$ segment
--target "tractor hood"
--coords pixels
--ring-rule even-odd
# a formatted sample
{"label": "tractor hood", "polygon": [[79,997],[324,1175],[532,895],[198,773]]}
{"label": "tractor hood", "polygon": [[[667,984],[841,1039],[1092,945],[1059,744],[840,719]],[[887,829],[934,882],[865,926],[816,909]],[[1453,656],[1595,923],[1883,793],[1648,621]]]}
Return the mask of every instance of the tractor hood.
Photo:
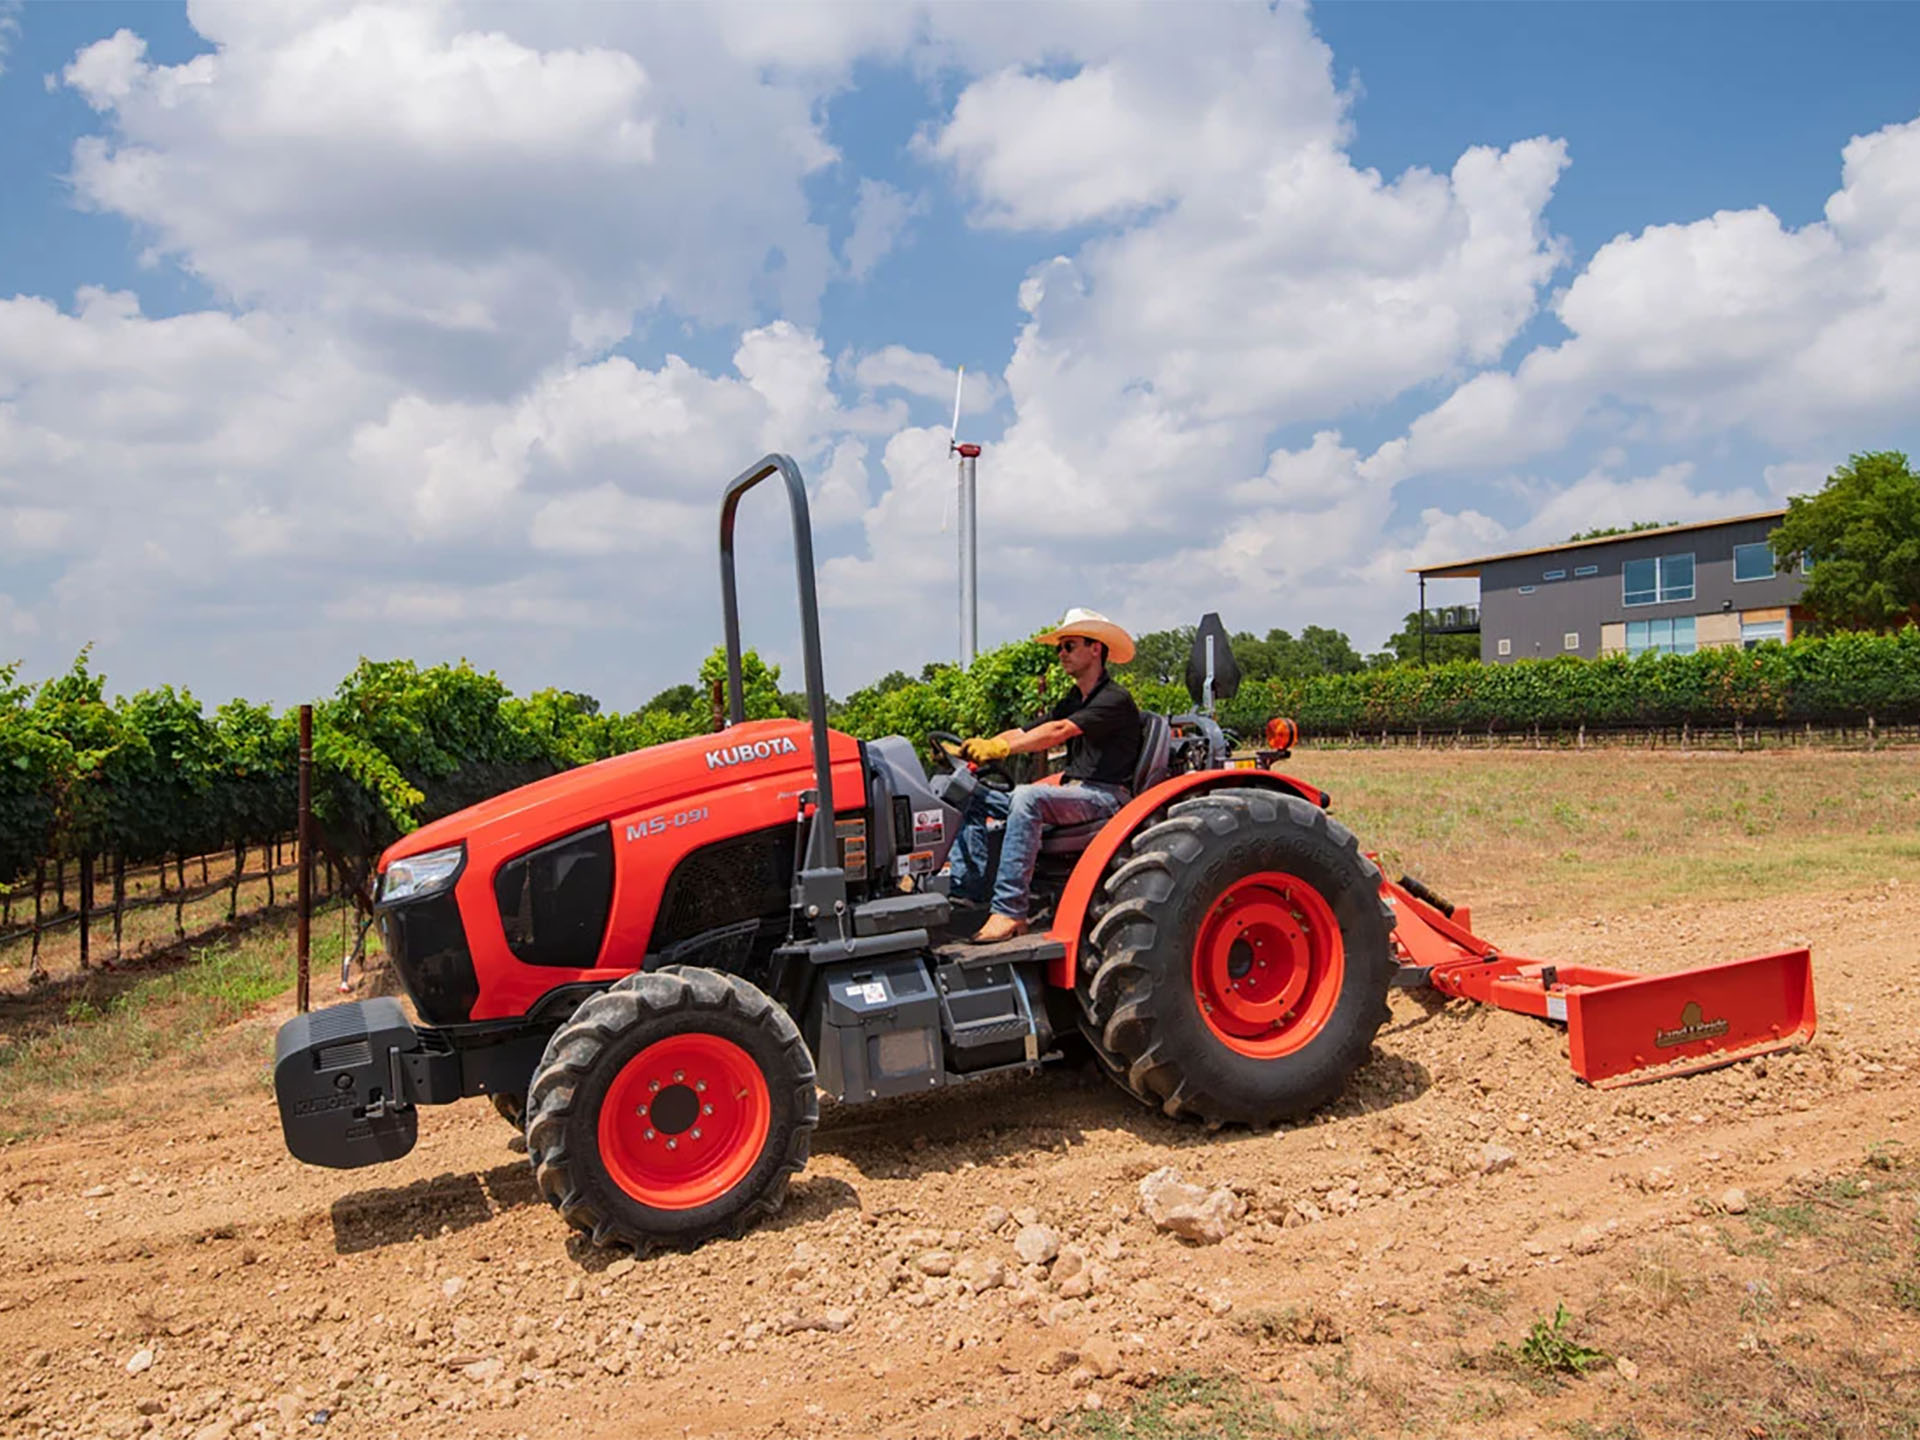
{"label": "tractor hood", "polygon": [[[670,742],[592,763],[503,793],[428,824],[395,842],[380,856],[381,873],[395,860],[464,842],[499,855],[511,855],[596,824],[679,803],[694,803],[717,791],[745,785],[757,790],[769,785],[794,798],[814,784],[809,726],[803,721],[784,719],[743,723],[716,734]],[[854,809],[862,805],[858,741],[840,732],[829,732],[829,755],[835,769],[835,809]]]}

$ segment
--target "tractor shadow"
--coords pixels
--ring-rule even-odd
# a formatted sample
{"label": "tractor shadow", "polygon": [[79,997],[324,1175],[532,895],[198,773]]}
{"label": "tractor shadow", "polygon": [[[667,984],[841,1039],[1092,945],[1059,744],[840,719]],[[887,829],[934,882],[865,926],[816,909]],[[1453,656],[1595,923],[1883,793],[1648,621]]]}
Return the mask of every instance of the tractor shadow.
{"label": "tractor shadow", "polygon": [[[836,1156],[870,1179],[909,1180],[1048,1153],[1066,1155],[1096,1134],[1119,1132],[1156,1149],[1178,1150],[1215,1144],[1218,1136],[1248,1131],[1216,1131],[1151,1110],[1113,1083],[1092,1059],[1081,1064],[1052,1068],[1038,1076],[990,1077],[967,1086],[856,1106],[826,1105],[813,1141],[813,1154]],[[1353,1074],[1341,1096],[1306,1123],[1349,1119],[1386,1111],[1417,1099],[1433,1084],[1430,1072],[1416,1060],[1375,1047],[1368,1062]],[[1273,1132],[1280,1136],[1300,1126],[1284,1126]]]}
{"label": "tractor shadow", "polygon": [[347,1255],[433,1237],[444,1229],[453,1232],[488,1223],[508,1209],[542,1202],[530,1168],[521,1160],[477,1173],[448,1173],[398,1187],[363,1190],[338,1198],[330,1209],[336,1254]]}

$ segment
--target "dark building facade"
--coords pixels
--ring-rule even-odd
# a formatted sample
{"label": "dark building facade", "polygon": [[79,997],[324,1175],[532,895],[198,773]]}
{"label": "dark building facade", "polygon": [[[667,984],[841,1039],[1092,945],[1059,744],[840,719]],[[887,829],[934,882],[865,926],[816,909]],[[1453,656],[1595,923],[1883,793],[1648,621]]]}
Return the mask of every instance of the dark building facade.
{"label": "dark building facade", "polygon": [[1695,649],[1793,639],[1796,605],[1805,583],[1801,572],[1777,573],[1768,537],[1786,512],[1773,511],[1716,521],[1672,526],[1418,569],[1423,589],[1426,579],[1479,578],[1480,605],[1430,613],[1429,629],[1455,632],[1477,628],[1485,664],[1566,654],[1588,657],[1649,652],[1692,653]]}

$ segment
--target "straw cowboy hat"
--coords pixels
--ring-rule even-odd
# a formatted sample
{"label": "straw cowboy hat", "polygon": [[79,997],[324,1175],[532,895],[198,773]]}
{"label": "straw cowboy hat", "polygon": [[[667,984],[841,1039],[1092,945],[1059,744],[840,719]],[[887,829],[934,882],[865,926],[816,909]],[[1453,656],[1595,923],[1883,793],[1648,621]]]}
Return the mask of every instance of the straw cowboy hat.
{"label": "straw cowboy hat", "polygon": [[1106,648],[1108,661],[1115,664],[1125,664],[1134,657],[1136,648],[1133,638],[1121,627],[1103,615],[1090,609],[1076,607],[1069,610],[1061,622],[1051,630],[1034,637],[1039,643],[1053,645],[1064,637],[1072,636],[1101,642]]}

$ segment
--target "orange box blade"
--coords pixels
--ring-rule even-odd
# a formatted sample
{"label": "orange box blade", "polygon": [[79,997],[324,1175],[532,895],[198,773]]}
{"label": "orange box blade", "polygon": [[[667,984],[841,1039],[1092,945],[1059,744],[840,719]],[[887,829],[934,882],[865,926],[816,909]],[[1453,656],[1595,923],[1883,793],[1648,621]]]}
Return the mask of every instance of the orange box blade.
{"label": "orange box blade", "polygon": [[1816,1023],[1810,952],[1802,949],[1610,984],[1591,990],[1567,991],[1570,1057],[1574,1073],[1598,1088],[1609,1088],[1708,1069],[1803,1044],[1814,1035]]}

